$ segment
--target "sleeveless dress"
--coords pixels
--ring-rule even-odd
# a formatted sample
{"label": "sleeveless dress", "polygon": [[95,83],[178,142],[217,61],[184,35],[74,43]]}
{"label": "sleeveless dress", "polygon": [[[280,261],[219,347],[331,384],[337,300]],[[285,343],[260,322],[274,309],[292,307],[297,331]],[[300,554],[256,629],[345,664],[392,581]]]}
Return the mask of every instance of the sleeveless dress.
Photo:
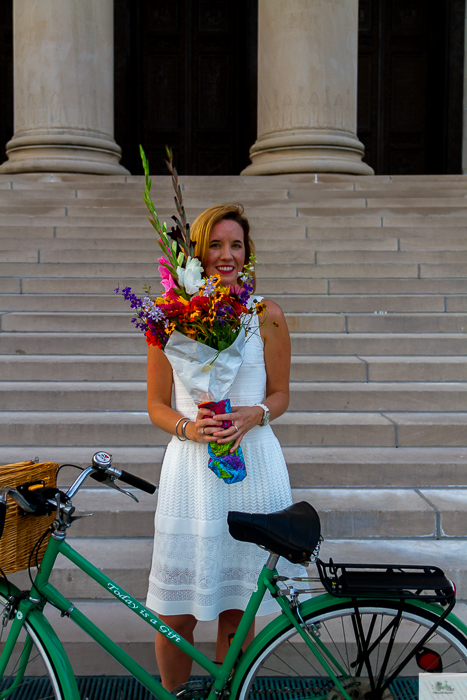
{"label": "sleeveless dress", "polygon": [[[234,540],[228,532],[227,515],[229,510],[262,513],[274,512],[292,504],[292,497],[287,469],[279,443],[269,425],[264,427],[256,426],[245,435],[241,443],[248,475],[241,483],[225,484],[209,469],[207,445],[190,441],[181,442],[174,436],[167,447],[161,473],[155,522],[155,539],[147,602],[149,608],[162,615],[189,614],[202,621],[215,619],[222,611],[230,609],[245,609],[268,553],[255,545]],[[263,344],[256,320],[256,329],[252,327],[245,349],[244,360],[229,394],[232,406],[252,405],[262,402],[265,396],[266,376]],[[175,407],[183,416],[195,420],[198,408],[174,373]],[[281,558],[278,567],[281,575],[303,576],[305,569],[300,565],[294,565]],[[277,604],[268,593],[257,614],[265,615],[278,610]]]}

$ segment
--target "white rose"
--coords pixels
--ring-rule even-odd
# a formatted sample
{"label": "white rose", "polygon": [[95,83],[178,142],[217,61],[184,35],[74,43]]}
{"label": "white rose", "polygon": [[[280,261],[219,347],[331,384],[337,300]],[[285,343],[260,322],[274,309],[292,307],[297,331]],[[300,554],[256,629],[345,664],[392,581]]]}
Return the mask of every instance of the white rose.
{"label": "white rose", "polygon": [[188,257],[185,268],[177,267],[177,275],[180,285],[185,288],[186,292],[189,294],[194,294],[197,292],[204,282],[202,275],[203,271],[203,268],[200,261],[196,258]]}

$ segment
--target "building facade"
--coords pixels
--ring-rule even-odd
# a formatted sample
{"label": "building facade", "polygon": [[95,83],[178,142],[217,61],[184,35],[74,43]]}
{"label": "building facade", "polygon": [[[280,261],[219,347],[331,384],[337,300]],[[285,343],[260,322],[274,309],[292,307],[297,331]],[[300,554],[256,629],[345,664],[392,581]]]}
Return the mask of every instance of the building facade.
{"label": "building facade", "polygon": [[182,174],[267,174],[301,172],[336,172],[356,174],[462,173],[464,61],[465,0],[441,0],[435,4],[417,0],[145,0],[14,0],[2,3],[0,22],[3,42],[0,57],[0,131],[7,157],[0,172],[60,171],[111,174],[141,171],[137,146],[142,142],[156,173],[163,166],[164,144],[171,144]]}

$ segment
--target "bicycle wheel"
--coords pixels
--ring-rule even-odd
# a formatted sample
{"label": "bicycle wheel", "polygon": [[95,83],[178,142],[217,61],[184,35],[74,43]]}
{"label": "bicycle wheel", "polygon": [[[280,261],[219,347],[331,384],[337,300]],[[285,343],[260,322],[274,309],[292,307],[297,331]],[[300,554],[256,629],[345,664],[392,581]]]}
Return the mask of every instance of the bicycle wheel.
{"label": "bicycle wheel", "polygon": [[[57,700],[66,700],[60,682],[46,648],[33,624],[27,621],[5,671],[4,675],[0,682],[0,695],[12,685],[20,671],[24,671],[24,677],[16,689],[8,696],[8,700],[22,700],[28,698],[34,698],[34,700],[49,700],[53,698]],[[11,624],[9,623],[0,629],[0,655],[1,655]],[[30,652],[26,662],[21,662],[21,655],[26,644],[31,646]],[[6,598],[0,592],[0,616],[3,611],[7,602]]]}
{"label": "bicycle wheel", "polygon": [[[339,680],[348,677],[343,684],[352,700],[418,700],[418,674],[422,672],[467,672],[467,638],[451,623],[444,621],[429,637],[420,650],[397,675],[395,680],[385,687],[392,674],[431,627],[437,616],[432,611],[404,602],[400,610],[396,602],[388,600],[366,601],[359,603],[358,614],[348,602],[331,603],[319,610],[303,615],[306,625],[316,625],[321,640],[335,659],[330,665]],[[240,700],[282,700],[319,697],[329,700],[342,700],[344,696],[294,628],[289,626],[258,653],[246,671],[239,687],[238,696]],[[365,659],[361,649],[368,649]]]}

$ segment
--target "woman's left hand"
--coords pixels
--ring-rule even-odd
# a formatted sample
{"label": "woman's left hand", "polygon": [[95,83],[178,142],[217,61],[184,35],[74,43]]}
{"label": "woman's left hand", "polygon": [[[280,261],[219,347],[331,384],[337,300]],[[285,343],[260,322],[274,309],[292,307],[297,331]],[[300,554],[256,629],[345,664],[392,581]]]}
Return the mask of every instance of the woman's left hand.
{"label": "woman's left hand", "polygon": [[216,419],[224,421],[231,421],[232,425],[228,429],[215,431],[213,434],[219,444],[224,444],[233,441],[235,442],[229,452],[232,453],[238,448],[245,434],[254,427],[261,423],[263,415],[263,409],[259,406],[238,406],[232,408],[231,413],[223,414],[217,414]]}

